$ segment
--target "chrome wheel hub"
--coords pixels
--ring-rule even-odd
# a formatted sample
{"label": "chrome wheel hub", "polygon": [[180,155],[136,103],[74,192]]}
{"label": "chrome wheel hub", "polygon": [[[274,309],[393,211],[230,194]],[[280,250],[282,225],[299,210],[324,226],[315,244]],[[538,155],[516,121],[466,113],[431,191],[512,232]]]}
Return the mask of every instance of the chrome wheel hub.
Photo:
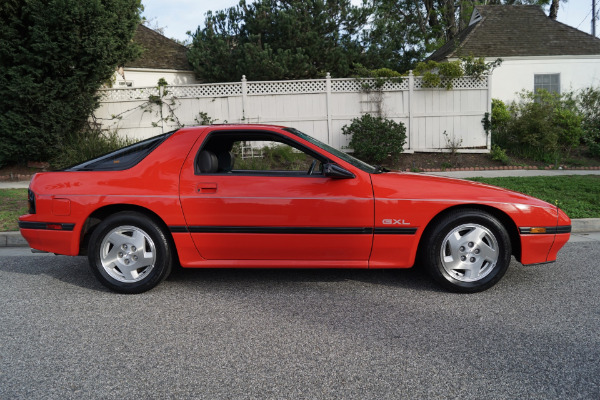
{"label": "chrome wheel hub", "polygon": [[450,231],[443,241],[440,252],[441,262],[444,269],[452,278],[462,282],[474,282],[482,279],[488,275],[494,268],[498,260],[499,252],[497,239],[489,229],[479,224],[463,224]]}
{"label": "chrome wheel hub", "polygon": [[156,251],[155,246],[151,238],[145,231],[133,226],[120,226],[110,231],[104,238],[100,247],[100,259],[103,269],[113,278],[124,283],[130,283],[139,281],[145,278],[153,269],[156,259]]}

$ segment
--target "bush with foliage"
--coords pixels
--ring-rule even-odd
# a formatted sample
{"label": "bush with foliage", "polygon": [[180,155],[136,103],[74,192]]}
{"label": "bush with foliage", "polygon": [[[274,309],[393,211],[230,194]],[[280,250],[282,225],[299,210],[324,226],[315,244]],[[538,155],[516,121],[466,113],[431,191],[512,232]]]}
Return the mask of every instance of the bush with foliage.
{"label": "bush with foliage", "polygon": [[425,62],[421,62],[417,64],[414,70],[415,75],[422,76],[423,82],[423,86],[429,88],[445,88],[449,91],[453,86],[453,79],[459,78],[463,76],[471,76],[477,78],[482,78],[485,74],[489,74],[498,66],[502,63],[502,59],[496,59],[495,61],[486,63],[483,58],[475,58],[471,56],[461,58],[458,60],[450,62],[438,62],[431,60]]}
{"label": "bush with foliage", "polygon": [[452,79],[462,77],[464,73],[459,60],[456,61],[440,63],[435,61],[429,60],[430,61],[418,63],[414,71],[415,75],[422,76],[424,87],[432,88],[443,87],[448,90],[452,89]]}
{"label": "bush with foliage", "polygon": [[234,147],[233,151],[236,157],[235,165],[236,169],[247,170],[271,170],[294,171],[306,171],[311,164],[312,158],[310,158],[304,153],[296,150],[291,146],[284,144],[273,144],[269,146],[265,146],[260,149],[256,149],[257,153],[254,156],[243,158],[239,141]]}
{"label": "bush with foliage", "polygon": [[509,158],[505,150],[503,149],[499,146],[495,144],[491,147],[490,157],[491,155],[492,160],[499,161],[500,161],[504,164],[508,164],[509,162]]}
{"label": "bush with foliage", "polygon": [[398,123],[394,121],[380,117],[365,114],[360,118],[353,119],[350,125],[347,125],[342,128],[342,134],[352,136],[349,145],[354,151],[355,156],[365,161],[377,164],[381,164],[391,157],[392,161],[396,161],[403,150],[403,147],[406,142],[406,129],[403,123]]}
{"label": "bush with foliage", "polygon": [[359,63],[355,63],[353,66],[353,77],[358,78],[364,78],[387,79],[391,79],[400,78],[404,75],[398,72],[388,68],[369,69]]}
{"label": "bush with foliage", "polygon": [[492,110],[491,129],[496,132],[505,130],[511,120],[512,116],[510,111],[504,102],[498,99],[492,99]]}
{"label": "bush with foliage", "polygon": [[399,82],[407,77],[396,71],[387,68],[369,69],[359,63],[355,63],[353,67],[354,72],[353,77],[362,81],[362,89],[367,92],[374,91],[380,91],[387,82]]}
{"label": "bush with foliage", "polygon": [[511,103],[507,108],[501,101],[494,101],[492,111],[492,142],[508,150],[513,154],[523,157],[550,163],[555,163],[568,156],[571,150],[578,145],[583,132],[581,127],[582,119],[572,94],[557,94],[541,90],[535,93],[523,91],[520,95],[519,101]]}
{"label": "bush with foliage", "polygon": [[592,156],[596,157],[600,157],[600,88],[594,88],[590,87],[583,90],[577,96],[578,107],[583,118],[583,122],[582,126],[583,130],[582,142],[587,146]]}
{"label": "bush with foliage", "polygon": [[469,76],[477,78],[481,78],[485,75],[491,74],[495,68],[499,67],[502,63],[502,59],[498,58],[495,60],[487,63],[483,57],[466,56],[468,57],[461,57],[460,59],[462,68],[465,76]]}
{"label": "bush with foliage", "polygon": [[84,130],[89,117],[98,105],[98,89],[114,74],[116,67],[135,57],[140,49],[132,43],[132,37],[140,20],[141,0],[113,0],[91,1],[69,0],[3,0],[0,4],[0,166],[30,160],[47,161],[57,154],[64,139]]}

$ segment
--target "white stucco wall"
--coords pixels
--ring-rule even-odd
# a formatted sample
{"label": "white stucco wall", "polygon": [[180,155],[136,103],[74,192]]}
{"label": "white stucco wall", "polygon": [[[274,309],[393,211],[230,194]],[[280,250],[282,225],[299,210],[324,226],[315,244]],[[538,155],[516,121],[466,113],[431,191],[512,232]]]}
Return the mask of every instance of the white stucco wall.
{"label": "white stucco wall", "polygon": [[[133,83],[132,87],[145,87],[156,86],[160,78],[164,78],[169,85],[178,85],[195,84],[199,83],[196,79],[193,71],[167,70],[160,69],[128,68],[124,68],[124,74],[126,80]],[[120,85],[119,82],[123,82],[124,80],[123,76],[116,72],[113,87],[118,88],[126,87]]]}
{"label": "white stucco wall", "polygon": [[[549,57],[504,57],[502,65],[493,71],[492,80],[492,97],[506,102],[518,99],[515,93],[517,93],[524,89],[530,91],[534,90],[534,74],[560,74],[561,93],[573,91],[592,86],[600,88],[600,55],[594,56],[571,56]],[[494,61],[488,58],[487,62]]]}

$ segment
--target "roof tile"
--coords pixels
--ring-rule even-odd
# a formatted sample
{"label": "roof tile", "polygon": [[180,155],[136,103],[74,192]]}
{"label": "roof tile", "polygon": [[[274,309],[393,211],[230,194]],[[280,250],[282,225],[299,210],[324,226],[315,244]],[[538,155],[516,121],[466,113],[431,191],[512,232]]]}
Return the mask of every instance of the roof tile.
{"label": "roof tile", "polygon": [[187,59],[187,48],[141,24],[137,28],[133,40],[143,48],[143,52],[141,56],[134,61],[126,63],[125,67],[139,68],[162,69],[184,70],[189,71],[193,70]]}
{"label": "roof tile", "polygon": [[600,39],[554,20],[547,17],[540,6],[492,6],[488,5],[474,7],[481,14],[482,19],[463,30],[452,40],[448,42],[431,55],[429,59],[440,61],[453,57],[467,56],[488,57],[535,56],[582,55],[600,55]]}

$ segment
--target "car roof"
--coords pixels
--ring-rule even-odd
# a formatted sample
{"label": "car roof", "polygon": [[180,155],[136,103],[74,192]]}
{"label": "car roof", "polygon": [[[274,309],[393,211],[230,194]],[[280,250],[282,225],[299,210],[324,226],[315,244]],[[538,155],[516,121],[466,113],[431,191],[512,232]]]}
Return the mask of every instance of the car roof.
{"label": "car roof", "polygon": [[287,128],[286,126],[266,124],[255,124],[233,123],[228,123],[224,124],[215,124],[207,125],[189,126],[181,129],[189,129],[191,130],[204,129],[208,128],[212,130],[222,130],[237,129],[235,130],[244,129],[274,129],[272,128],[279,129]]}

